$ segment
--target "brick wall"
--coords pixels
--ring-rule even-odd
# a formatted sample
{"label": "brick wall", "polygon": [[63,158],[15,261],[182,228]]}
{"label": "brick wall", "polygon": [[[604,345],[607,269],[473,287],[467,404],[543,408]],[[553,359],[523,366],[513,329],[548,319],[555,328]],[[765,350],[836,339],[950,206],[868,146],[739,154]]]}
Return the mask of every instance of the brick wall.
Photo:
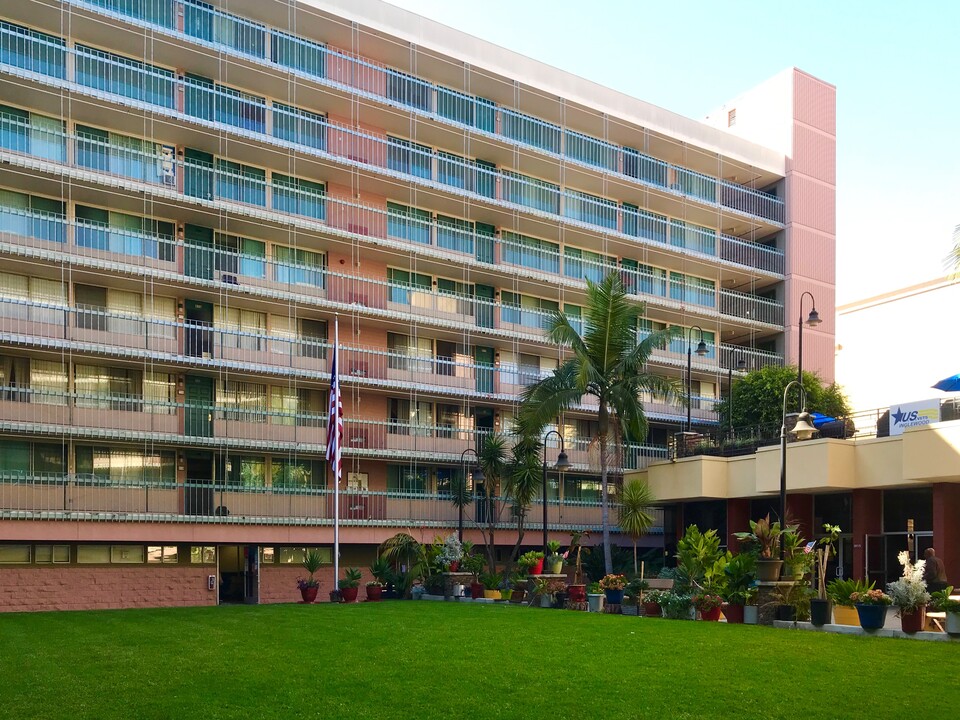
{"label": "brick wall", "polygon": [[214,605],[217,601],[216,591],[207,591],[207,576],[216,572],[212,566],[128,567],[94,567],[70,566],[66,567],[38,567],[6,568],[0,571],[0,612],[109,609],[145,607],[172,607]]}

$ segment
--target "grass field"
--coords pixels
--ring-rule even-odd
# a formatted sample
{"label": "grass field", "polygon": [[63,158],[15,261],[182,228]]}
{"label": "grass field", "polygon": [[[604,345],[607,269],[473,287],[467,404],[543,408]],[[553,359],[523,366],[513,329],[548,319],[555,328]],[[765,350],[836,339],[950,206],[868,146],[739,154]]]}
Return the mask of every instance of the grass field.
{"label": "grass field", "polygon": [[0,718],[67,718],[515,718],[865,718],[949,716],[960,700],[956,678],[960,648],[953,644],[831,635],[757,627],[495,606],[428,602],[394,602],[348,606],[290,605],[0,615]]}

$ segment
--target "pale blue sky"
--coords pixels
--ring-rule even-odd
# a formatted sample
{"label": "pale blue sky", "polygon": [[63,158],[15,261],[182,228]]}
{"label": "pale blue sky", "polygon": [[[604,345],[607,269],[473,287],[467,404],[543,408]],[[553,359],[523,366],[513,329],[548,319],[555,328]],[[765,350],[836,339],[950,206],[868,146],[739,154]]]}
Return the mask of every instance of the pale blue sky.
{"label": "pale blue sky", "polygon": [[824,0],[798,2],[594,0],[586,3],[569,0],[390,0],[393,4],[676,112],[696,118],[787,67],[795,66],[838,86],[838,262],[837,297],[841,303],[942,276],[942,259],[950,249],[953,227],[960,222],[960,5],[952,0],[916,2]]}

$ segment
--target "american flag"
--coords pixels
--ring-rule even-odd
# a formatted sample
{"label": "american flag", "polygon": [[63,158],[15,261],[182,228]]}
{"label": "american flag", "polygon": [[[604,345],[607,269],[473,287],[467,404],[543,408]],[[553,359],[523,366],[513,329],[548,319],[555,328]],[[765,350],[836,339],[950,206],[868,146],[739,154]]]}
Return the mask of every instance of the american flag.
{"label": "american flag", "polygon": [[327,461],[332,464],[336,484],[338,488],[341,476],[341,453],[343,437],[343,408],[338,373],[338,357],[339,353],[338,330],[338,319],[335,323],[335,339],[333,351],[329,403],[326,457]]}
{"label": "american flag", "polygon": [[815,547],[816,543],[815,541],[809,541],[804,547],[804,553],[807,554],[811,553]]}

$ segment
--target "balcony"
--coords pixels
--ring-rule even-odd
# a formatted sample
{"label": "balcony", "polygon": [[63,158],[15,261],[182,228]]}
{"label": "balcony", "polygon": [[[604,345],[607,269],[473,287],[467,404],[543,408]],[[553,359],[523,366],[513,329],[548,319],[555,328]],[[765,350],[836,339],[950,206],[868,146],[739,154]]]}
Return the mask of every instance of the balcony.
{"label": "balcony", "polygon": [[[291,126],[265,100],[236,91],[174,77],[169,71],[152,68],[138,62],[115,59],[105,53],[82,47],[64,52],[76,54],[76,64],[85,69],[74,84],[51,75],[58,84],[80,93],[90,93],[86,88],[143,104],[145,108],[167,113],[186,122],[196,122],[341,163],[371,168],[382,174],[424,183],[433,187],[516,210],[546,214],[551,221],[568,223],[646,246],[659,245],[775,274],[783,275],[783,252],[706,229],[677,231],[680,221],[532,180],[519,175],[403,141],[377,136],[320,117],[297,114],[293,126],[299,128],[293,140],[277,137],[277,129]],[[12,26],[0,26],[0,37],[21,50],[8,58],[7,65],[34,73],[44,64],[21,59],[48,56],[53,39],[39,39]],[[247,178],[243,190],[218,194],[228,199],[268,207],[263,180]],[[193,196],[211,200],[220,182],[203,182]],[[176,99],[182,91],[187,94],[186,112],[178,112]],[[274,128],[274,135],[265,134],[268,127]]]}
{"label": "balcony", "polygon": [[[98,12],[129,17],[160,32],[246,60],[276,67],[322,85],[357,94],[412,112],[424,119],[469,131],[617,178],[716,207],[782,225],[784,221],[784,201],[768,193],[667,163],[633,150],[557,126],[475,96],[457,92],[395,70],[365,58],[352,56],[210,7],[191,4],[184,6],[173,0],[151,0],[135,5],[117,0],[68,0],[71,4]],[[216,38],[176,30],[175,17],[185,10],[222,30]],[[187,27],[199,27],[196,21]]]}
{"label": "balcony", "polygon": [[[244,525],[332,526],[334,513],[333,492],[326,488],[248,487],[196,480],[182,482],[112,481],[98,476],[49,474],[45,475],[0,475],[0,519],[38,519],[56,521],[163,522]],[[340,521],[343,526],[408,528],[412,525],[423,527],[455,528],[459,514],[448,495],[406,492],[350,489],[340,494]],[[599,532],[601,519],[599,501],[553,498],[548,504],[548,529],[562,531],[590,529]],[[528,532],[542,529],[542,504],[536,499],[529,509],[526,525]],[[483,518],[485,502],[478,499],[465,508],[466,527],[473,527],[478,516]],[[494,523],[498,530],[515,528],[508,505],[501,522]],[[662,511],[654,510],[654,534],[662,532]],[[612,517],[616,517],[616,504],[611,504]]]}

